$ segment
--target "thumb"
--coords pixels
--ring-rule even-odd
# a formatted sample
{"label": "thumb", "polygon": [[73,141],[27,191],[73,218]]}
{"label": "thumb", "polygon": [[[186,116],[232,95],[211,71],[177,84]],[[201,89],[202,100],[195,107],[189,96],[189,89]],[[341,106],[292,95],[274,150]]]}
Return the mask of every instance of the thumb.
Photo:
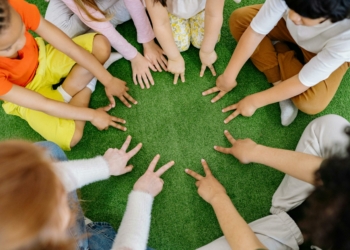
{"label": "thumb", "polygon": [[112,108],[111,104],[108,105],[104,107],[103,106],[103,110],[107,112]]}
{"label": "thumb", "polygon": [[109,95],[107,96],[110,102],[110,106],[109,104],[110,108],[114,108],[115,106],[115,100],[113,96],[114,95]]}
{"label": "thumb", "polygon": [[126,173],[131,172],[133,169],[133,165],[130,165],[126,167],[125,168],[123,172]]}

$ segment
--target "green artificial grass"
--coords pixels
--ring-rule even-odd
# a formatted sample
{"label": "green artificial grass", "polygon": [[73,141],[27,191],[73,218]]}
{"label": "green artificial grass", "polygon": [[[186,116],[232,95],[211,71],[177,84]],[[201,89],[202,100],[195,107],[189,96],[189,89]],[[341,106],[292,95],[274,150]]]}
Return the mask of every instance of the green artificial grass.
{"label": "green artificial grass", "polygon": [[[250,222],[269,214],[272,195],[283,177],[282,173],[261,165],[255,164],[242,165],[232,156],[219,153],[213,150],[214,145],[230,146],[223,133],[226,128],[237,138],[251,138],[257,142],[269,146],[294,150],[304,129],[311,120],[323,115],[333,113],[350,119],[348,109],[350,102],[349,74],[346,74],[340,87],[332,102],[321,114],[310,116],[299,112],[298,117],[289,127],[283,127],[280,122],[280,112],[278,103],[261,108],[250,118],[240,116],[225,125],[222,121],[229,115],[221,112],[222,108],[237,102],[247,95],[261,91],[270,87],[262,73],[255,68],[250,61],[245,64],[238,77],[238,86],[214,105],[210,101],[213,96],[202,97],[202,92],[215,85],[215,79],[207,69],[204,78],[199,78],[200,62],[197,49],[192,47],[182,54],[186,63],[186,82],[173,85],[173,75],[166,72],[152,74],[156,85],[145,91],[132,83],[131,63],[123,59],[116,62],[108,69],[113,75],[127,82],[132,96],[139,102],[129,110],[117,99],[117,107],[109,113],[126,119],[128,131],[124,132],[111,128],[106,131],[99,131],[88,122],[83,137],[80,143],[67,154],[70,159],[87,158],[102,154],[110,147],[120,147],[129,134],[133,136],[131,148],[140,142],[144,143],[142,150],[130,161],[135,167],[131,173],[95,183],[81,189],[82,203],[87,217],[95,221],[105,221],[110,223],[117,229],[125,211],[128,195],[137,179],[144,173],[150,162],[158,152],[161,156],[158,167],[173,159],[176,164],[162,176],[165,183],[163,190],[155,199],[152,212],[152,221],[148,245],[156,249],[195,249],[220,237],[222,233],[211,206],[199,197],[194,184],[195,180],[184,173],[186,167],[203,174],[200,159],[205,158],[211,168],[213,173],[224,186],[236,207],[246,221]],[[219,58],[214,65],[218,74],[222,74],[236,45],[230,34],[227,23],[231,12],[239,7],[264,2],[262,1],[245,0],[239,6],[232,1],[226,1],[221,40],[215,48]],[[1,109],[1,139],[18,138],[34,141],[44,140],[18,117],[6,115]],[[133,23],[130,21],[116,28],[121,34],[141,51],[142,46],[136,43],[136,33]],[[103,86],[99,84],[91,99],[90,107],[97,108],[108,104]],[[42,0],[33,0],[44,16],[47,4]]]}

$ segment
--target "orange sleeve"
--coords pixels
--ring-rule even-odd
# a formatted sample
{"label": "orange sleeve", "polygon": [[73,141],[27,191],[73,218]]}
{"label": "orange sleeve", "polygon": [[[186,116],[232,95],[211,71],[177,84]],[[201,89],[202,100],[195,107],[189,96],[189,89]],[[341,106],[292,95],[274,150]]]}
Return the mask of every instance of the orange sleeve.
{"label": "orange sleeve", "polygon": [[41,15],[36,5],[32,4],[29,3],[23,0],[9,0],[9,4],[16,10],[21,17],[25,25],[27,30],[31,30],[35,31],[38,27],[40,23]]}
{"label": "orange sleeve", "polygon": [[5,94],[11,90],[13,84],[6,79],[7,78],[1,77],[0,78],[0,96],[1,96]]}

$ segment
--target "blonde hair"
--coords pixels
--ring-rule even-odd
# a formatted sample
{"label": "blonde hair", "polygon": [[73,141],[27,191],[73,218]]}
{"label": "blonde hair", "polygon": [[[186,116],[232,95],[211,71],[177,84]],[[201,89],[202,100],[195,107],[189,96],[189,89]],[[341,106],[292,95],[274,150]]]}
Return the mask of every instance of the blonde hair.
{"label": "blonde hair", "polygon": [[[104,22],[105,21],[109,21],[111,18],[113,16],[106,11],[101,10],[97,5],[95,1],[96,0],[74,0],[75,3],[88,17],[89,18],[94,21]],[[94,17],[87,9],[86,6],[87,6],[99,12],[104,15],[104,18],[99,19]]]}
{"label": "blonde hair", "polygon": [[35,250],[46,249],[75,249],[72,240],[68,238],[67,234],[62,231],[62,219],[59,215],[59,210],[62,209],[63,199],[67,194],[63,186],[54,171],[50,160],[46,155],[44,149],[27,142],[19,141],[0,142],[0,220],[1,224],[0,229],[0,245],[2,249],[12,250],[16,249],[27,250],[31,249]]}

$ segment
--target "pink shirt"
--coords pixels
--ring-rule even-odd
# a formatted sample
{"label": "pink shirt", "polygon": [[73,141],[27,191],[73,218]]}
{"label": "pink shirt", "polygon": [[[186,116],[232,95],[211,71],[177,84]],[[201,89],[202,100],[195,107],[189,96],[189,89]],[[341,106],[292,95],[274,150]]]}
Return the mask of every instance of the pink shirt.
{"label": "pink shirt", "polygon": [[[75,4],[73,0],[62,0],[69,8],[74,13],[79,17],[82,22],[93,30],[104,35],[109,41],[114,49],[120,53],[125,59],[130,60],[136,57],[137,53],[136,48],[131,45],[115,28],[111,23],[107,21],[103,22],[93,21]],[[149,20],[146,14],[144,6],[140,0],[123,0],[132,18],[137,30],[137,41],[140,43],[145,43],[153,40],[155,36],[153,31]],[[98,19],[104,18],[103,14],[96,10],[86,5],[86,9],[91,13],[91,15]]]}

